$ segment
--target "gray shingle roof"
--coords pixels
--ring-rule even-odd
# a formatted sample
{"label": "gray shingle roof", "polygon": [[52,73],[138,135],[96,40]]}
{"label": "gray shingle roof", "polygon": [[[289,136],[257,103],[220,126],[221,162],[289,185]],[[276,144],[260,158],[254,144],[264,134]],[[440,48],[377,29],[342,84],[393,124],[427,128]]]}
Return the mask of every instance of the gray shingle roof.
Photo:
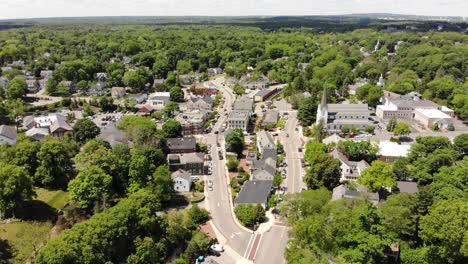
{"label": "gray shingle roof", "polygon": [[0,128],[0,135],[1,135],[7,138],[14,140],[17,138],[17,133],[15,129],[11,127],[5,125],[1,125]]}
{"label": "gray shingle roof", "polygon": [[397,181],[397,186],[396,188],[398,193],[413,193],[418,192],[418,187],[416,182],[415,182]]}
{"label": "gray shingle roof", "polygon": [[273,181],[246,181],[243,186],[241,190],[237,196],[235,200],[235,204],[266,204],[272,188],[273,186]]}
{"label": "gray shingle roof", "polygon": [[186,180],[190,182],[191,180],[191,174],[185,170],[179,169],[171,174],[171,178],[173,179],[177,178],[181,178]]}

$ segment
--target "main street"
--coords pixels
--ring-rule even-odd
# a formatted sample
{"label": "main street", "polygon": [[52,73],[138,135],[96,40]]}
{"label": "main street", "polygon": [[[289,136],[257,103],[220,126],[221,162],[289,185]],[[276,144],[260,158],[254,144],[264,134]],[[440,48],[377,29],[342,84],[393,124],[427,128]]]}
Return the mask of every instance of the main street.
{"label": "main street", "polygon": [[[213,81],[217,86],[221,88],[225,103],[221,104],[218,110],[220,117],[217,123],[213,125],[212,133],[205,137],[207,144],[211,145],[211,151],[213,171],[212,176],[207,177],[213,181],[213,191],[209,191],[206,199],[208,208],[211,214],[212,222],[214,226],[221,234],[225,240],[224,243],[225,247],[233,249],[237,255],[232,257],[242,258],[248,250],[249,241],[252,239],[252,233],[241,227],[234,218],[232,209],[231,196],[229,190],[229,181],[225,164],[225,159],[220,160],[217,153],[217,143],[224,147],[224,137],[220,134],[214,134],[215,131],[219,131],[221,126],[226,120],[227,116],[223,114],[224,110],[228,113],[235,98],[233,94],[228,89],[222,85],[222,79],[217,79]],[[224,151],[223,147],[220,148]]]}
{"label": "main street", "polygon": [[[248,258],[255,263],[264,264],[281,264],[285,263],[284,256],[284,252],[288,239],[288,227],[271,219],[273,223],[269,229],[261,234],[255,233],[240,226],[233,213],[231,193],[229,191],[229,181],[225,164],[225,159],[220,160],[217,154],[217,150],[218,142],[223,152],[225,144],[223,135],[213,133],[219,131],[222,125],[226,121],[227,117],[224,113],[231,111],[235,97],[231,91],[223,85],[223,78],[218,78],[213,81],[220,89],[223,94],[225,104],[221,104],[218,110],[220,117],[213,127],[212,133],[205,136],[206,143],[211,145],[212,166],[213,174],[207,178],[213,181],[213,191],[208,191],[206,201],[206,207],[210,211],[212,219],[212,223],[217,231],[222,236],[217,238],[224,244],[226,251],[219,259],[220,263],[248,263]],[[279,139],[283,143],[286,155],[286,159],[288,164],[287,171],[287,178],[284,184],[287,188],[287,193],[300,192],[302,188],[301,162],[302,154],[298,152],[298,148],[302,146],[299,130],[295,131],[298,127],[297,114],[295,111],[288,111],[288,119],[285,123],[285,128],[279,135]],[[285,136],[288,132],[289,137]]]}

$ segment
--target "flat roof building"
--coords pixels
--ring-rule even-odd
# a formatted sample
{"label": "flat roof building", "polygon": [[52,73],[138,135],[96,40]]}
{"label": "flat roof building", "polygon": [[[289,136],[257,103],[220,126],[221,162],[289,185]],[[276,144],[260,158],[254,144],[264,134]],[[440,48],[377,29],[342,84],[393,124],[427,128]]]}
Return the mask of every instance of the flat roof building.
{"label": "flat roof building", "polygon": [[229,115],[227,119],[227,127],[230,129],[237,129],[239,128],[243,130],[243,131],[247,131],[248,126],[250,121],[251,111],[249,110],[234,110],[229,113]]}

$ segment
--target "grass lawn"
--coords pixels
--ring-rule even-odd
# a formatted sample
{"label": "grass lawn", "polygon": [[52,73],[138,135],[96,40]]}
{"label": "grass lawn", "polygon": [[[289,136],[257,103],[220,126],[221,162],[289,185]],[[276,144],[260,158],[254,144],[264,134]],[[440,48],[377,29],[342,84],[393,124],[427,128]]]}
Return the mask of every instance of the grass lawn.
{"label": "grass lawn", "polygon": [[35,245],[37,249],[41,246],[41,244],[46,242],[48,238],[48,235],[52,227],[52,223],[48,222],[26,221],[22,221],[24,222],[19,222],[7,224],[0,224],[0,237],[7,240],[14,253],[14,257],[11,259],[11,263],[16,263],[21,264],[26,262],[26,261],[32,253]]}
{"label": "grass lawn", "polygon": [[11,263],[25,263],[34,251],[34,247],[37,250],[47,242],[51,230],[53,226],[53,220],[56,216],[56,209],[61,210],[69,200],[67,192],[59,190],[55,191],[40,188],[36,188],[37,199],[31,203],[29,207],[24,210],[23,217],[18,217],[24,220],[7,224],[5,223],[0,223],[0,238],[7,241],[8,245],[13,252],[13,258],[11,259]]}
{"label": "grass lawn", "polygon": [[52,207],[59,210],[63,208],[65,204],[69,201],[68,192],[62,191],[63,190],[54,191],[41,188],[36,188],[35,190],[37,195],[37,199],[46,203]]}

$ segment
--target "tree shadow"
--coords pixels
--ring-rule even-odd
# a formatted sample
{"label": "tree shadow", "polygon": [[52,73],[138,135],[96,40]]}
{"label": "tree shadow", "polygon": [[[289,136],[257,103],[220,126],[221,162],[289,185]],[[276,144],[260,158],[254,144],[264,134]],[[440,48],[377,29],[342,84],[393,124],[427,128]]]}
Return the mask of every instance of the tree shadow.
{"label": "tree shadow", "polygon": [[14,251],[10,244],[9,244],[8,240],[0,239],[0,264],[7,264],[12,262],[10,261],[14,256]]}
{"label": "tree shadow", "polygon": [[57,220],[57,210],[46,203],[38,200],[34,200],[27,203],[15,212],[15,217],[24,220],[44,222],[49,221],[53,223]]}

